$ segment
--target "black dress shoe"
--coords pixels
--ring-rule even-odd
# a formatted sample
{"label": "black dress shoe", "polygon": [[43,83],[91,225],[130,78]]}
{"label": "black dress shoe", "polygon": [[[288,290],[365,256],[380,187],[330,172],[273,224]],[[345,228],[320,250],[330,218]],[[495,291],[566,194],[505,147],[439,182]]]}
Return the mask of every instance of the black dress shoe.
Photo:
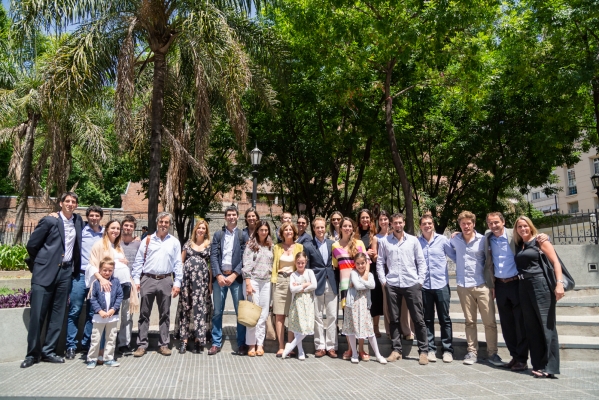
{"label": "black dress shoe", "polygon": [[180,344],[179,349],[179,354],[184,354],[186,351],[186,347],[187,343],[182,341]]}
{"label": "black dress shoe", "polygon": [[29,358],[25,358],[25,360],[21,363],[20,368],[26,368],[30,367],[35,364],[39,362],[39,360],[33,358],[27,357]]}
{"label": "black dress shoe", "polygon": [[76,356],[76,349],[74,348],[69,348],[71,349],[67,349],[66,354],[66,359],[69,360],[74,360]]}
{"label": "black dress shoe", "polygon": [[131,349],[127,346],[121,346],[123,347],[119,347],[119,352],[124,356],[131,356],[133,353]]}
{"label": "black dress shoe", "polygon": [[195,342],[195,347],[194,345],[193,353],[198,354],[202,354],[204,349],[202,345],[198,342]]}
{"label": "black dress shoe", "polygon": [[63,363],[65,362],[64,358],[58,356],[54,354],[53,354],[43,357],[42,358],[42,362],[57,363]]}

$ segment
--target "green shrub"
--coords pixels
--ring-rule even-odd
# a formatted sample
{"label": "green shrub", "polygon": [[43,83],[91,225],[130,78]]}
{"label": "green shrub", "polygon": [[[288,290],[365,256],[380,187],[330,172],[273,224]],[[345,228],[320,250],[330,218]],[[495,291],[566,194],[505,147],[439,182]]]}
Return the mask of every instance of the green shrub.
{"label": "green shrub", "polygon": [[24,270],[28,268],[24,261],[28,254],[25,246],[19,245],[15,246],[7,245],[0,245],[0,270],[9,271]]}

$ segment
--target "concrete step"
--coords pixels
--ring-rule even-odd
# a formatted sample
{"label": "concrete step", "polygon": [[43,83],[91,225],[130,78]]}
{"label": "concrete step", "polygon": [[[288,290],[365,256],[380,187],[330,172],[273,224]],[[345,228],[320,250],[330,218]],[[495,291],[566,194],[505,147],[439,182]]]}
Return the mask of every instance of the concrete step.
{"label": "concrete step", "polygon": [[[575,298],[568,296],[556,303],[556,315],[582,316],[594,316],[599,315],[599,297],[592,296]],[[450,304],[450,313],[463,313],[459,300],[456,295],[451,297]]]}

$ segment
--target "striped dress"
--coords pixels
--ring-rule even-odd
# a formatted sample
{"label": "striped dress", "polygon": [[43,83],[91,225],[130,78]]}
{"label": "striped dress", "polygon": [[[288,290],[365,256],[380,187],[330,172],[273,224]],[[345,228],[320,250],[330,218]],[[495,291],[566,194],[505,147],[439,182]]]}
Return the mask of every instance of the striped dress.
{"label": "striped dress", "polygon": [[[339,290],[340,294],[341,306],[345,307],[345,300],[349,286],[351,272],[354,268],[355,264],[353,259],[345,249],[340,245],[339,241],[332,244],[332,262],[335,269],[339,269],[340,273],[339,278],[340,285]],[[358,252],[365,253],[368,259],[368,257],[364,243],[360,240],[356,240],[356,247]]]}

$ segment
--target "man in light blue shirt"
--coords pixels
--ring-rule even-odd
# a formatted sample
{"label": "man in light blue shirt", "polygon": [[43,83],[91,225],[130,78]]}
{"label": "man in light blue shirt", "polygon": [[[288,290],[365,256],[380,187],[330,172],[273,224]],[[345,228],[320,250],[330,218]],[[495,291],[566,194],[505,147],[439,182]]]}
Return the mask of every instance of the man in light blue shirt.
{"label": "man in light blue shirt", "polygon": [[422,366],[428,364],[428,350],[429,346],[426,326],[424,320],[422,298],[422,289],[428,269],[422,250],[417,238],[404,232],[405,220],[403,214],[393,214],[391,218],[393,233],[381,239],[378,243],[377,271],[383,290],[386,290],[389,315],[390,334],[392,341],[392,352],[386,361],[393,362],[402,358],[402,345],[400,335],[400,322],[402,301],[406,301],[409,312],[415,324],[414,328],[417,340],[419,352],[419,362]]}
{"label": "man in light blue shirt", "polygon": [[[69,307],[67,321],[66,350],[66,359],[71,360],[75,359],[77,347],[78,324],[83,305],[89,290],[85,284],[85,273],[88,266],[91,250],[94,244],[102,238],[104,230],[100,223],[103,217],[103,211],[101,207],[97,206],[89,206],[86,211],[86,216],[87,222],[82,231],[81,254],[81,269],[80,273],[72,278],[71,290],[69,296]],[[81,347],[85,352],[89,348],[91,335],[93,326],[92,320],[94,312],[88,299],[86,302],[86,320],[83,335],[81,341]]]}
{"label": "man in light blue shirt", "polygon": [[[155,299],[159,310],[159,328],[160,332],[158,353],[167,356],[172,355],[169,347],[170,339],[169,331],[170,327],[170,316],[171,296],[177,298],[183,277],[181,255],[181,246],[178,239],[169,234],[172,218],[171,214],[162,211],[157,218],[157,232],[148,236],[142,241],[132,268],[132,277],[140,295],[140,312],[137,343],[138,347],[134,353],[134,357],[141,357],[146,353],[148,345],[148,335],[150,316]],[[174,281],[172,277],[174,273]]]}
{"label": "man in light blue shirt", "polygon": [[497,327],[495,315],[495,307],[491,291],[485,280],[485,237],[474,230],[476,218],[474,214],[468,211],[462,211],[458,217],[458,223],[462,232],[453,237],[450,242],[456,253],[455,259],[456,265],[457,291],[465,318],[465,331],[468,348],[468,352],[464,359],[464,364],[471,365],[477,361],[478,344],[477,333],[477,310],[479,311],[485,328],[485,335],[489,362],[497,366],[504,366],[503,362],[497,353]]}
{"label": "man in light blue shirt", "polygon": [[428,357],[430,362],[436,362],[436,347],[434,339],[435,326],[434,322],[435,306],[437,310],[437,314],[441,330],[441,340],[443,348],[443,361],[448,363],[453,361],[452,330],[452,322],[449,314],[451,293],[449,283],[447,256],[455,260],[455,251],[451,246],[448,238],[435,232],[433,217],[429,212],[420,218],[420,229],[422,234],[418,239],[422,249],[424,257],[428,266],[428,271],[423,284],[423,296],[424,318],[427,329],[429,347],[428,348]]}

